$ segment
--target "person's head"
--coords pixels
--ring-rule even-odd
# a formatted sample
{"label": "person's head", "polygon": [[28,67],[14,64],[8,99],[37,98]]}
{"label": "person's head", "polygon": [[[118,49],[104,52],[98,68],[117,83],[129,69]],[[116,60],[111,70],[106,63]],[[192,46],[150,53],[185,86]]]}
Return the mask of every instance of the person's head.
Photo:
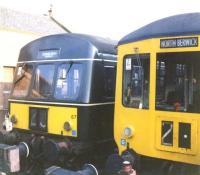
{"label": "person's head", "polygon": [[130,162],[128,161],[124,161],[123,164],[123,171],[128,172],[130,172],[132,170],[132,166]]}

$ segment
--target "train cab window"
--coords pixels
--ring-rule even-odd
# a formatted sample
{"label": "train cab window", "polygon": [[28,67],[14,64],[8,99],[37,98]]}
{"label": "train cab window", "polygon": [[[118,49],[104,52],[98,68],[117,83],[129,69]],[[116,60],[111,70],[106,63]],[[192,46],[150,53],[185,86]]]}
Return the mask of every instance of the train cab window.
{"label": "train cab window", "polygon": [[159,110],[169,111],[186,112],[190,112],[194,113],[196,112],[200,113],[200,74],[199,70],[200,64],[200,52],[183,52],[181,53],[163,53],[157,54],[157,60],[156,83],[156,109]]}
{"label": "train cab window", "polygon": [[17,97],[24,97],[28,95],[28,92],[30,85],[32,77],[33,66],[31,65],[24,65],[22,66],[18,66],[16,70],[14,82],[14,86],[12,94],[12,96]]}
{"label": "train cab window", "polygon": [[83,71],[83,64],[78,64],[72,63],[70,64],[63,64],[58,67],[58,71],[57,75],[56,84],[54,95],[54,96],[56,99],[65,100],[75,100],[78,96],[80,90],[82,77]]}
{"label": "train cab window", "polygon": [[150,55],[148,54],[138,54],[136,55],[132,55],[127,57],[126,56],[124,60],[123,83],[123,102],[124,106],[143,109],[148,109],[149,107],[149,77],[150,59]]}
{"label": "train cab window", "polygon": [[104,65],[104,73],[105,71],[104,80],[104,87],[105,97],[107,98],[114,97],[115,95],[115,89],[116,73],[116,66]]}
{"label": "train cab window", "polygon": [[51,96],[53,91],[53,81],[55,69],[55,65],[45,64],[43,65],[39,65],[36,67],[34,80],[33,83],[33,87],[31,93],[31,97],[34,98],[47,98]]}

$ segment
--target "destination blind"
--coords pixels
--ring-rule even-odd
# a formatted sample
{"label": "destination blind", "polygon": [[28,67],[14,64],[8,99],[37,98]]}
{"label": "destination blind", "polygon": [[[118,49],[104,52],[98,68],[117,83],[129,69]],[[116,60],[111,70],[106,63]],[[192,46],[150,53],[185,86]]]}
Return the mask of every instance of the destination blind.
{"label": "destination blind", "polygon": [[38,53],[38,54],[37,58],[40,59],[58,59],[60,56],[60,49],[48,49],[46,50],[40,50]]}
{"label": "destination blind", "polygon": [[161,39],[160,42],[160,48],[170,48],[185,47],[197,47],[198,45],[198,37],[191,37],[189,38],[179,38],[165,39]]}

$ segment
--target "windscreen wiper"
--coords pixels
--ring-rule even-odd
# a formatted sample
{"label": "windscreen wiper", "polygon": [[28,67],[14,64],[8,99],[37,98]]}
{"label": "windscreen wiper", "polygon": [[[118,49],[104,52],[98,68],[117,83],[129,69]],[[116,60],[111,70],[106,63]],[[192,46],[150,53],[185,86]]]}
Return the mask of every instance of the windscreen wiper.
{"label": "windscreen wiper", "polygon": [[67,72],[67,77],[68,75],[68,74],[72,67],[74,63],[75,62],[71,61]]}

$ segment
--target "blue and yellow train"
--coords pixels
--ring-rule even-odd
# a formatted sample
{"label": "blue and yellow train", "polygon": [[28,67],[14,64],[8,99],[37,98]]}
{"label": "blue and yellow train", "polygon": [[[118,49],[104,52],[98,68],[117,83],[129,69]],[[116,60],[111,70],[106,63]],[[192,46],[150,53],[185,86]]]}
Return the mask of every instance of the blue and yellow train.
{"label": "blue and yellow train", "polygon": [[141,28],[129,34],[121,39],[118,44],[118,57],[116,89],[115,115],[114,122],[114,136],[121,155],[129,158],[129,160],[137,160],[146,157],[161,159],[169,165],[169,169],[173,167],[186,167],[186,164],[200,165],[200,152],[199,148],[200,142],[199,136],[200,126],[200,74],[199,70],[200,64],[200,47],[199,43],[200,33],[200,13],[192,13],[190,14],[185,14],[169,17],[156,21]]}
{"label": "blue and yellow train", "polygon": [[[27,172],[32,171],[38,167],[47,167],[53,164],[59,164],[62,166],[75,169],[87,162],[93,162],[94,164],[105,159],[108,152],[112,151],[114,146],[113,135],[114,98],[115,86],[116,64],[116,43],[110,40],[87,35],[75,34],[61,34],[44,37],[36,40],[29,43],[21,49],[17,65],[13,87],[9,101],[9,116],[5,117],[4,127],[8,132],[1,134],[1,142],[11,145],[19,145],[20,158],[20,163],[16,169],[12,169],[18,163],[9,156],[9,160],[3,162],[10,165],[8,168],[13,172],[20,170]],[[12,152],[9,147],[3,147],[3,150],[7,149]]]}

